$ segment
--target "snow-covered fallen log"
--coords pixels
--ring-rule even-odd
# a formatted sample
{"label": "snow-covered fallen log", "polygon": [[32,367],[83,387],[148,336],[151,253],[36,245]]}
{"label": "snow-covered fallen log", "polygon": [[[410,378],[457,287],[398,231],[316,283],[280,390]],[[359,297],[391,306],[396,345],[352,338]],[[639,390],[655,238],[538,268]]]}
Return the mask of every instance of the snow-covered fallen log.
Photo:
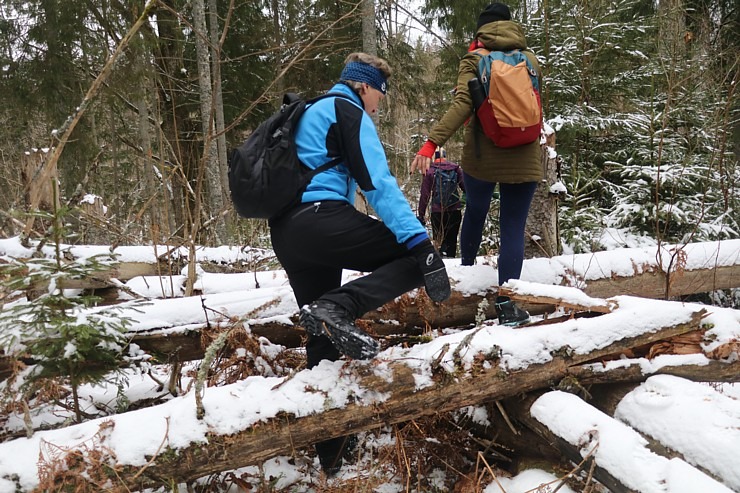
{"label": "snow-covered fallen log", "polygon": [[[117,305],[115,313],[133,321],[130,328],[131,342],[150,354],[156,355],[159,361],[184,361],[202,358],[205,350],[203,332],[225,330],[241,320],[254,335],[286,347],[299,347],[305,335],[303,329],[296,326],[298,309],[289,286],[284,285],[286,280],[270,276],[263,279],[265,287],[248,291],[228,291],[195,297],[175,298],[147,302],[131,301]],[[424,296],[415,296],[415,291],[387,304],[380,309],[366,314],[361,323],[364,328],[377,336],[418,335],[426,328],[440,328],[472,325],[485,305],[481,301],[485,298],[475,292],[477,285],[471,277],[465,291],[454,291],[449,301],[441,305],[432,303]],[[576,288],[540,284],[524,281],[512,281],[505,286],[507,293],[519,300],[539,301],[577,312],[607,312],[616,306],[616,298],[606,299],[592,298]],[[726,358],[734,349],[736,353],[740,336],[740,311],[707,306],[710,318],[707,324],[715,327],[703,338],[707,341],[695,351],[704,352],[712,359]],[[6,378],[9,371],[9,361],[0,357],[0,378]],[[483,310],[485,318],[494,318],[489,303],[487,309]],[[100,307],[89,310],[95,312],[109,307]]]}
{"label": "snow-covered fallen log", "polygon": [[595,461],[594,476],[614,492],[667,493],[694,493],[698,492],[731,493],[730,489],[682,460],[677,458],[668,459],[651,451],[645,438],[628,426],[592,407],[575,395],[559,391],[544,393],[530,408],[531,416],[545,426],[537,428],[545,438],[558,444],[559,449],[577,463],[586,458],[591,458]]}
{"label": "snow-covered fallen log", "polygon": [[[525,260],[521,279],[533,282],[578,287],[591,296],[605,298],[620,294],[626,294],[651,298],[663,298],[740,287],[740,239],[638,248],[627,248],[602,252],[530,259]],[[183,292],[185,267],[192,253],[186,248],[162,246],[83,246],[61,245],[66,261],[98,255],[107,256],[118,263],[107,272],[100,273],[95,279],[75,281],[68,288],[94,288],[117,287],[114,281],[125,282],[133,279],[153,277],[143,282],[147,296],[171,296]],[[225,246],[216,248],[195,247],[195,258],[203,273],[246,273],[225,283],[225,274],[215,274],[211,289],[202,283],[200,293],[221,292],[226,285],[231,289],[253,289],[266,276],[258,271],[269,257],[269,251]],[[17,238],[0,239],[0,261],[5,257],[27,260],[37,253],[35,249],[23,247]],[[480,257],[475,266],[464,269],[470,273],[476,271],[489,271],[486,286],[481,286],[480,293],[496,289],[495,257]],[[51,257],[55,253],[51,245],[41,248],[40,254]],[[459,261],[453,259],[446,262],[449,267],[459,267]],[[134,283],[134,291],[141,287],[141,283]],[[167,279],[160,281],[158,277],[164,275]]]}
{"label": "snow-covered fallen log", "polygon": [[740,402],[718,392],[709,386],[667,375],[652,376],[621,400],[615,411],[615,417],[640,432],[651,437],[670,449],[680,454],[685,461],[706,470],[736,492],[740,490]]}

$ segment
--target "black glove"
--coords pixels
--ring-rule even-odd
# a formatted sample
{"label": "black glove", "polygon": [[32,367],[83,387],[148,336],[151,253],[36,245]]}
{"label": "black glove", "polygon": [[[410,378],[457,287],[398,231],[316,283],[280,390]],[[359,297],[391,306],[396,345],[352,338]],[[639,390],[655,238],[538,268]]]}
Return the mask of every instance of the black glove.
{"label": "black glove", "polygon": [[450,297],[451,291],[450,284],[444,264],[440,255],[431,242],[428,238],[409,250],[416,257],[420,268],[424,276],[425,289],[429,297],[432,301],[440,302],[445,300]]}

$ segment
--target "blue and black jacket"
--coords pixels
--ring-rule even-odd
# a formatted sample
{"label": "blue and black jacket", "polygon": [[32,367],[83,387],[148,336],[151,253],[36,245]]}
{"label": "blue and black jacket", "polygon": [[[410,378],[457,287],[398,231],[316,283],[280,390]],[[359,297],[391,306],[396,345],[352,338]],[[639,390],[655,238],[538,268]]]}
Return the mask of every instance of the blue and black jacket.
{"label": "blue and black jacket", "polygon": [[385,225],[393,232],[398,242],[411,247],[429,236],[413,212],[389,169],[386,156],[373,121],[364,110],[361,98],[346,84],[338,83],[328,92],[339,93],[346,97],[324,98],[308,107],[301,119],[296,134],[296,142],[299,159],[307,166],[313,169],[337,157],[342,157],[342,163],[315,176],[309,184],[302,196],[303,203],[331,200],[339,200],[354,204],[356,185],[360,187],[368,201]]}

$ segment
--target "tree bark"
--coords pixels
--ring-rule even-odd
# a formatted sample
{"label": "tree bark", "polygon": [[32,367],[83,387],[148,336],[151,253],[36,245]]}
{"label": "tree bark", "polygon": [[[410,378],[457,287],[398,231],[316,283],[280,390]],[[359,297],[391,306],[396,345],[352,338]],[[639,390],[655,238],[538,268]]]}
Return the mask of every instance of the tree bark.
{"label": "tree bark", "polygon": [[[205,191],[208,201],[211,217],[220,214],[224,206],[224,191],[222,187],[223,182],[220,171],[217,146],[214,128],[213,96],[211,70],[211,66],[209,62],[208,29],[206,24],[204,0],[192,0],[192,8],[195,32],[194,32],[197,57],[202,136],[203,140],[203,151],[204,159],[200,162],[204,169],[199,175],[204,174],[206,179],[207,186]],[[220,244],[225,237],[224,220],[216,220],[215,225],[215,244]]]}
{"label": "tree bark", "polygon": [[191,185],[197,178],[199,155],[189,136],[197,132],[197,125],[190,115],[191,109],[186,103],[180,88],[189,86],[185,80],[183,55],[184,45],[181,23],[175,13],[177,8],[172,0],[161,0],[165,7],[157,11],[157,23],[155,60],[158,78],[158,94],[157,117],[160,127],[160,148],[168,151],[166,156],[163,150],[163,165],[167,163],[173,198],[174,223],[178,226],[179,238],[187,238],[192,228],[192,223],[199,220],[195,213],[195,198]]}
{"label": "tree bark", "polygon": [[368,54],[377,56],[378,51],[375,21],[376,17],[375,12],[375,0],[362,0],[362,37],[363,51]]}
{"label": "tree bark", "polygon": [[[378,52],[375,19],[376,19],[375,0],[362,0],[362,48],[365,53],[372,55],[377,56]],[[369,209],[367,200],[358,187],[355,192],[354,205],[357,210],[365,214],[369,214]],[[370,115],[377,126],[378,123],[378,115]]]}
{"label": "tree bark", "polygon": [[30,211],[35,208],[49,212],[57,210],[60,206],[58,184],[59,179],[57,171],[56,162],[51,163],[45,179],[41,173],[44,169],[45,161],[48,157],[46,152],[39,150],[34,150],[25,152],[21,164],[21,177],[25,193],[24,196],[26,208]]}
{"label": "tree bark", "polygon": [[149,122],[150,117],[148,100],[149,88],[148,58],[145,49],[141,48],[137,54],[136,61],[140,68],[139,77],[142,81],[136,102],[138,112],[139,140],[142,151],[140,160],[144,181],[144,196],[148,205],[146,214],[147,222],[144,234],[157,244],[165,238],[161,227],[162,221],[158,189],[158,181],[155,171],[155,164],[153,160],[151,132],[152,128]]}
{"label": "tree bark", "polygon": [[[581,463],[584,459],[581,455],[579,449],[553,433],[544,425],[529,415],[529,410],[534,401],[543,394],[540,392],[526,397],[524,400],[516,401],[512,399],[507,400],[507,412],[528,429],[532,431],[543,441],[553,447],[561,454],[575,464]],[[593,465],[593,475],[599,482],[608,487],[610,492],[617,493],[637,493],[625,485],[607,469],[598,465],[592,464],[593,460],[592,456],[580,469],[588,472]]]}
{"label": "tree bark", "polygon": [[218,168],[220,172],[222,197],[222,201],[228,201],[228,196],[227,192],[229,189],[228,180],[227,157],[227,148],[225,132],[225,121],[221,74],[221,51],[219,19],[216,0],[208,0],[209,33],[211,48],[211,60],[213,80],[213,93],[216,139],[218,155]]}
{"label": "tree bark", "polygon": [[[280,46],[284,45],[286,41],[283,35],[282,28],[280,4],[279,0],[270,0],[272,17],[273,39],[275,46]],[[284,69],[284,65],[283,61],[280,57],[280,51],[275,57],[275,74],[276,76],[274,86],[277,94],[283,94],[285,91],[285,83],[284,79],[281,75]]]}
{"label": "tree bark", "polygon": [[541,146],[542,150],[542,162],[544,173],[544,179],[538,184],[529,212],[526,225],[525,258],[552,257],[560,254],[560,243],[558,223],[558,214],[559,194],[551,192],[552,185],[559,181],[558,165],[558,158],[555,152],[555,134],[547,136],[547,143]]}

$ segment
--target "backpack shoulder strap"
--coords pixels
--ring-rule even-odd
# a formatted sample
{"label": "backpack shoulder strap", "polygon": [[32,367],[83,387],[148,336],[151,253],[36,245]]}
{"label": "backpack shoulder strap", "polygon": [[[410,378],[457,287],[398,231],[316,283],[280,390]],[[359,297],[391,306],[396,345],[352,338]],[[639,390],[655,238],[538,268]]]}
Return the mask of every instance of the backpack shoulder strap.
{"label": "backpack shoulder strap", "polygon": [[[327,93],[317,96],[306,101],[306,104],[309,105],[313,104],[318,101],[330,97],[339,97],[351,101],[353,100],[345,94],[338,92],[327,92]],[[286,98],[288,95],[286,93]]]}
{"label": "backpack shoulder strap", "polygon": [[[334,167],[342,161],[342,157],[337,157],[313,169],[306,174],[307,181],[309,181],[317,174]],[[339,97],[352,102],[352,99],[347,95],[337,92],[329,92],[306,101],[307,106],[325,98],[332,97]]]}
{"label": "backpack shoulder strap", "polygon": [[540,80],[542,76],[541,71],[541,67],[540,69],[539,64],[536,68],[534,64],[531,60],[529,55],[534,56],[536,61],[536,57],[532,51],[528,49],[520,50],[525,60],[532,79],[533,85],[539,92]]}
{"label": "backpack shoulder strap", "polygon": [[299,95],[295,93],[289,92],[290,93],[285,93],[283,96],[283,105],[288,105],[293,103],[301,99]]}
{"label": "backpack shoulder strap", "polygon": [[478,70],[479,74],[478,75],[482,83],[487,84],[488,80],[488,76],[485,74],[490,74],[491,64],[490,60],[487,55],[488,55],[492,52],[484,48],[478,48],[471,52],[479,57]]}

